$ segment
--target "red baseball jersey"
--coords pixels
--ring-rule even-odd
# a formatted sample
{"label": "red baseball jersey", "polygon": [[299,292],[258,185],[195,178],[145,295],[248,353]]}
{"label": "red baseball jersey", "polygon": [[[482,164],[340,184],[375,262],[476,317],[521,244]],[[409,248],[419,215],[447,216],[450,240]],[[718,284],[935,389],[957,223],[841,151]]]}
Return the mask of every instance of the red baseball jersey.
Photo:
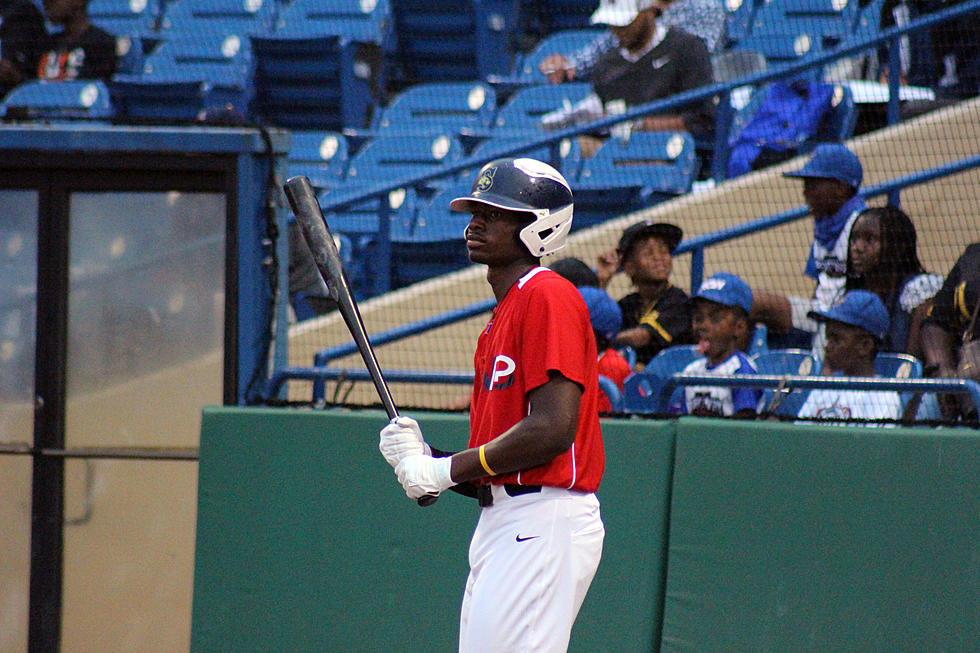
{"label": "red baseball jersey", "polygon": [[549,381],[549,371],[554,370],[583,387],[575,441],[570,449],[544,465],[510,474],[493,477],[493,483],[537,484],[587,491],[597,490],[604,468],[604,455],[598,413],[597,351],[587,308],[580,294],[572,284],[547,268],[535,267],[518,281],[497,306],[489,323],[479,337],[474,361],[475,379],[471,406],[469,447],[477,447],[491,441],[523,419],[529,412],[528,392]]}

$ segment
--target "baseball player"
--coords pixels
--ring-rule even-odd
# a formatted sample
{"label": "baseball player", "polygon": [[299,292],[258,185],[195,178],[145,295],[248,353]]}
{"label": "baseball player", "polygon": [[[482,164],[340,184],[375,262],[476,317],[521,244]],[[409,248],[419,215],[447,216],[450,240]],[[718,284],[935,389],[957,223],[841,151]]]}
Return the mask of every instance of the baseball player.
{"label": "baseball player", "polygon": [[412,418],[398,417],[381,431],[380,447],[410,499],[451,489],[477,497],[482,510],[469,549],[470,570],[462,603],[459,640],[460,652],[513,651],[566,652],[571,628],[599,563],[604,535],[596,491],[605,465],[598,416],[597,352],[587,307],[576,287],[553,271],[540,266],[539,258],[563,248],[571,225],[573,207],[570,186],[555,168],[531,158],[494,160],[481,169],[469,196],[453,199],[450,208],[473,215],[464,233],[470,261],[483,264],[498,304],[477,342],[470,420],[469,449],[453,454],[437,451],[424,442],[418,424]]}

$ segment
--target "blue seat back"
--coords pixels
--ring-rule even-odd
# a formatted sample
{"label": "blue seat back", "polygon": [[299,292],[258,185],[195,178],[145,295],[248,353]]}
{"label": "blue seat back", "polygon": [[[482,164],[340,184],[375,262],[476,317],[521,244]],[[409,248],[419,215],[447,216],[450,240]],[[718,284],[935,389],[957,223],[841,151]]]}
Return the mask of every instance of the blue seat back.
{"label": "blue seat back", "polygon": [[72,80],[64,81],[30,80],[17,86],[6,95],[0,105],[0,114],[8,118],[17,117],[28,119],[66,120],[81,119],[109,120],[115,113],[107,85],[99,80]]}
{"label": "blue seat back", "polygon": [[[548,146],[540,146],[512,156],[525,156],[537,159],[548,163],[557,169],[570,181],[577,176],[582,160],[581,149],[578,139],[567,138],[558,142],[555,148]],[[496,158],[495,152],[499,152],[529,141],[516,137],[509,137],[499,138],[493,137],[482,142],[473,149],[469,156],[488,159]],[[470,173],[475,174],[476,170],[463,172],[460,176],[465,177]]]}
{"label": "blue seat back", "polygon": [[397,178],[422,174],[429,172],[437,172],[451,163],[459,161],[464,155],[463,145],[456,137],[442,133],[427,135],[400,135],[394,134],[380,135],[370,140],[351,158],[347,173],[347,179],[350,184],[362,185],[372,183],[393,181]]}
{"label": "blue seat back", "polygon": [[798,375],[805,376],[819,374],[820,365],[809,350],[795,349],[771,349],[757,353],[753,360],[759,374],[787,375]]}
{"label": "blue seat back", "polygon": [[909,354],[889,352],[879,352],[874,362],[875,373],[883,377],[894,378],[905,378],[909,379],[922,378],[923,372],[922,362],[917,358]]}
{"label": "blue seat back", "polygon": [[652,358],[644,369],[643,374],[651,375],[666,378],[681,371],[700,356],[697,347],[693,345],[676,345],[663,349]]}
{"label": "blue seat back", "polygon": [[378,133],[388,132],[406,134],[415,133],[483,133],[487,131],[496,112],[496,92],[492,87],[482,82],[420,83],[404,90],[382,111],[376,123]]}
{"label": "blue seat back", "polygon": [[726,36],[729,44],[734,44],[745,38],[750,34],[755,10],[757,4],[755,0],[725,0],[726,26]]}
{"label": "blue seat back", "polygon": [[378,0],[374,3],[361,0],[293,0],[284,4],[275,21],[275,33],[284,36],[308,38],[331,35],[338,35],[360,43],[372,43],[390,51],[395,47],[393,10],[388,0]]}
{"label": "blue seat back", "polygon": [[492,122],[492,135],[497,136],[523,136],[541,134],[540,122],[543,115],[560,108],[572,105],[580,101],[592,92],[591,84],[584,82],[574,82],[555,85],[548,84],[528,86],[517,89],[498,110]]}
{"label": "blue seat back", "polygon": [[685,132],[651,132],[633,131],[626,141],[619,138],[609,138],[598,148],[593,157],[584,160],[578,180],[589,184],[622,183],[639,182],[649,192],[671,195],[676,195],[689,192],[698,172],[698,161],[693,137]]}
{"label": "blue seat back", "polygon": [[349,160],[349,143],[342,133],[326,131],[292,131],[290,138],[291,145],[287,160],[288,176],[305,175],[314,187],[320,190],[334,188],[338,186],[346,176],[346,170]]}
{"label": "blue seat back", "polygon": [[216,32],[220,34],[236,34],[242,37],[253,35],[265,35],[271,33],[277,9],[276,0],[192,0],[188,2],[184,0],[164,4],[159,30],[164,39],[190,31],[199,32]]}

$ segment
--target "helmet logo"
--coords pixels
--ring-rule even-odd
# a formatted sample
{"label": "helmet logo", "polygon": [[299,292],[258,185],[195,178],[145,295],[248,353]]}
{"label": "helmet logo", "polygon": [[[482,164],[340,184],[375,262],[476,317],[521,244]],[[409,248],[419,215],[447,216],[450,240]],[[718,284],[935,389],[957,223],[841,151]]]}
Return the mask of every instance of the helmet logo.
{"label": "helmet logo", "polygon": [[495,166],[491,168],[488,168],[483,171],[477,181],[475,186],[475,190],[482,192],[489,190],[493,184],[493,179],[497,169]]}

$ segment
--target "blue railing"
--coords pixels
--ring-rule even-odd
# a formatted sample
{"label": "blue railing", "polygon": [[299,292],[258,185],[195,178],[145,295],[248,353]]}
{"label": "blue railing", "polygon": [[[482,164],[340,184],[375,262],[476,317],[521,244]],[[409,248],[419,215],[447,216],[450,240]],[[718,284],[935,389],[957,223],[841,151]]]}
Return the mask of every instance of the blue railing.
{"label": "blue railing", "polygon": [[[730,95],[735,89],[749,85],[759,85],[793,76],[866,51],[885,43],[889,44],[889,70],[899,70],[899,40],[905,35],[930,28],[980,10],[980,0],[969,0],[956,6],[918,18],[907,25],[888,28],[873,36],[846,41],[831,49],[729,82],[716,83],[659,100],[627,109],[624,113],[546,133],[513,146],[496,150],[491,158],[511,156],[546,146],[556,150],[562,140],[586,133],[606,130],[622,122],[630,122],[654,113],[662,113],[709,98],[719,97],[716,114],[714,167],[713,176],[718,182],[725,178],[723,167],[727,161],[728,136],[731,117]],[[356,191],[337,190],[324,197],[321,206],[325,212],[335,211],[372,198],[378,198],[379,214],[377,245],[377,259],[389,268],[378,272],[373,290],[378,295],[390,289],[390,209],[383,199],[392,191],[455,175],[463,171],[477,169],[489,160],[488,156],[472,156],[442,168],[437,172],[406,176]],[[899,119],[899,75],[890,75],[888,87],[887,124],[895,124]],[[894,191],[889,201],[897,205],[899,200]]]}

